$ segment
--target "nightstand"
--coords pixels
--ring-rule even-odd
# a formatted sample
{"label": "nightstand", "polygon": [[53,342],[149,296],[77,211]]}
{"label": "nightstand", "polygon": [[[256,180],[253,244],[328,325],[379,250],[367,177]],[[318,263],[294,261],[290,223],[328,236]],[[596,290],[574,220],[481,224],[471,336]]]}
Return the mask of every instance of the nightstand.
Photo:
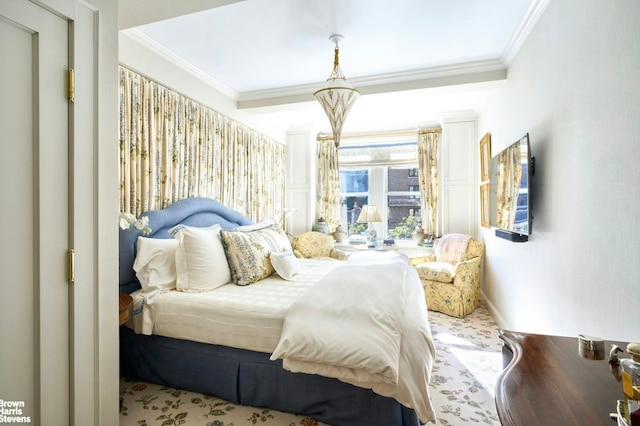
{"label": "nightstand", "polygon": [[129,319],[131,307],[133,300],[131,296],[127,294],[121,293],[119,295],[119,325],[123,325]]}

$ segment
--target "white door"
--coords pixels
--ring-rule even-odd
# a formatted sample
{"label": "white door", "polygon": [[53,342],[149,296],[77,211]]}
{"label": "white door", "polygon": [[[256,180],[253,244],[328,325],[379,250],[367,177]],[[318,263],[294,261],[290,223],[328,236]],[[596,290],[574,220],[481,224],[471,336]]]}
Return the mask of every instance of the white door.
{"label": "white door", "polygon": [[69,215],[68,102],[66,98],[66,80],[68,61],[68,22],[30,2],[19,0],[1,0],[0,5],[0,180],[1,187],[0,222],[1,226],[0,261],[1,286],[0,305],[0,393],[5,417],[29,417],[30,424],[69,425],[69,285],[67,281],[67,256],[69,236]]}

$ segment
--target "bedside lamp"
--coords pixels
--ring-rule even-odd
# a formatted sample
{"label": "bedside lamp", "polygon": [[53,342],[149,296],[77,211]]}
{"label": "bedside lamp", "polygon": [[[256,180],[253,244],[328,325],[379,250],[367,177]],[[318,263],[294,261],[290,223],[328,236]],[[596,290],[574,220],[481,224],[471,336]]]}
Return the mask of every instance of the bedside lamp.
{"label": "bedside lamp", "polygon": [[369,247],[374,247],[377,234],[375,228],[373,227],[373,223],[382,221],[377,209],[375,205],[364,205],[358,218],[356,223],[369,223],[366,231],[367,243]]}

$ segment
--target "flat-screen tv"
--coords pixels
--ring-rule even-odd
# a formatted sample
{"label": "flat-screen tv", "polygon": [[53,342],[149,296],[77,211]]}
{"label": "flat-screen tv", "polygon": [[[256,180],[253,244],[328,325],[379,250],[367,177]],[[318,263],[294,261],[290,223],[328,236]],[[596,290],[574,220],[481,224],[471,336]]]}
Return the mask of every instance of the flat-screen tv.
{"label": "flat-screen tv", "polygon": [[490,225],[496,228],[496,236],[517,242],[527,241],[531,232],[533,218],[531,204],[531,177],[534,171],[534,159],[531,154],[528,132],[527,134],[491,158],[490,169]]}

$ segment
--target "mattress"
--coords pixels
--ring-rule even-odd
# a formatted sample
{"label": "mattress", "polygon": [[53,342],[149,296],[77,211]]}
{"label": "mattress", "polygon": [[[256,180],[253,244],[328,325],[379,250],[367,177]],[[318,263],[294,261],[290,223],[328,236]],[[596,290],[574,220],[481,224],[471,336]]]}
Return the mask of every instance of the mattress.
{"label": "mattress", "polygon": [[152,334],[161,336],[238,348],[261,352],[272,353],[280,339],[285,315],[291,304],[307,291],[332,270],[344,262],[328,258],[299,259],[300,272],[288,281],[281,278],[276,274],[248,286],[240,286],[230,283],[208,292],[194,293],[170,291],[156,295],[151,299],[147,298],[139,291],[133,293],[134,303],[133,314],[127,325],[140,333],[142,321],[151,321]]}

